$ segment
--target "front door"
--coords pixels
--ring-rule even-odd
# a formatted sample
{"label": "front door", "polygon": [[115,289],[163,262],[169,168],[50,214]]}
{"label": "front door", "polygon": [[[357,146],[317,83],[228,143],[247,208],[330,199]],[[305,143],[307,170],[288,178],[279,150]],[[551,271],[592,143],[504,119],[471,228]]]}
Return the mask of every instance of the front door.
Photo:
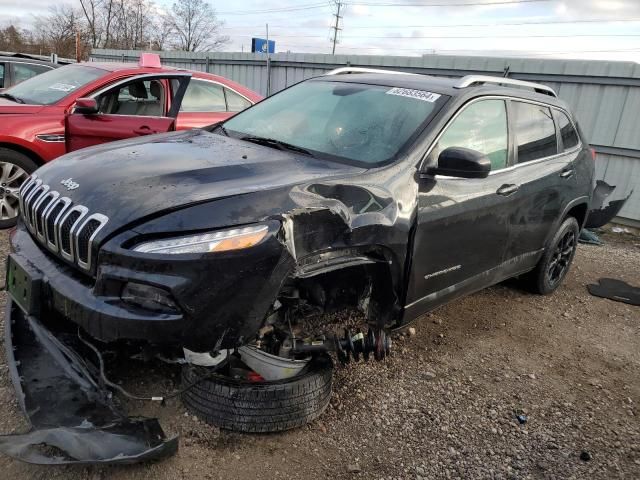
{"label": "front door", "polygon": [[[182,99],[190,79],[190,74],[138,75],[92,94],[98,103],[99,113],[89,115],[71,112],[66,118],[66,141],[67,151],[73,151],[90,146],[113,141],[175,130],[175,123]],[[176,89],[168,89],[169,80],[176,80],[180,86]]]}
{"label": "front door", "polygon": [[492,170],[488,177],[483,179],[469,179],[437,176],[420,179],[417,224],[413,244],[413,253],[406,302],[405,318],[409,320],[455,297],[490,285],[499,277],[509,238],[509,218],[514,190],[510,174],[510,143],[505,100],[499,99],[475,100],[463,107],[441,135],[431,149],[428,162],[434,164],[439,153],[449,147],[464,147],[482,152],[491,160]]}

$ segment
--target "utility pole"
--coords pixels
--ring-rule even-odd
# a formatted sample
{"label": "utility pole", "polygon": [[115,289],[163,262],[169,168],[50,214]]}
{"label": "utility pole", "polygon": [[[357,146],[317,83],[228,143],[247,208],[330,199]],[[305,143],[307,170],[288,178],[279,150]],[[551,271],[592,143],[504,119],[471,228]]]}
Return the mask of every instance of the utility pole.
{"label": "utility pole", "polygon": [[332,50],[332,54],[335,55],[335,51],[337,40],[338,32],[343,29],[339,27],[340,21],[342,17],[340,14],[342,5],[342,1],[336,1],[337,11],[334,15],[335,17],[335,25],[330,28],[333,30]]}
{"label": "utility pole", "polygon": [[267,22],[266,27],[266,67],[267,71],[266,72],[267,76],[266,97],[270,96],[271,90],[271,71],[269,45],[269,28]]}

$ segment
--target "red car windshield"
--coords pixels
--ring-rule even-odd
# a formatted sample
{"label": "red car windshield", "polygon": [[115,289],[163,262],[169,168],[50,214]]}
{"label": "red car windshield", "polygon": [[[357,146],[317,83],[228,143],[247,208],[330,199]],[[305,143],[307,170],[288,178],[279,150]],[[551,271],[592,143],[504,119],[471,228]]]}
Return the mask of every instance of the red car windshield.
{"label": "red car windshield", "polygon": [[77,89],[86,85],[98,78],[105,75],[105,71],[100,69],[82,65],[71,65],[52,70],[29,79],[3,92],[9,95],[21,103],[41,105],[50,105],[55,103],[67,96]]}

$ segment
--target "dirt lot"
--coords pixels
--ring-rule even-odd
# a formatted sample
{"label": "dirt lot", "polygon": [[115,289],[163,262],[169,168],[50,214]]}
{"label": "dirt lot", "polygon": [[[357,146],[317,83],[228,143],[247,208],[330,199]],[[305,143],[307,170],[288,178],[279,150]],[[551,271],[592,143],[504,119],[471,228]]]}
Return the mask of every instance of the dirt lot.
{"label": "dirt lot", "polygon": [[[130,404],[132,410],[160,417],[166,431],[182,434],[179,454],[159,463],[122,467],[33,467],[0,456],[0,478],[73,479],[341,478],[640,478],[640,308],[590,296],[584,286],[606,275],[640,285],[640,237],[609,234],[604,247],[580,245],[573,268],[564,285],[554,296],[542,297],[526,294],[512,285],[500,285],[440,309],[415,323],[416,334],[397,338],[394,357],[383,363],[356,364],[336,370],[333,402],[324,417],[308,427],[281,434],[263,435],[239,435],[211,428],[187,414],[177,400],[166,407]],[[25,424],[18,409],[4,360],[0,366],[0,432],[24,431]],[[136,386],[151,391],[160,387],[147,381]],[[528,418],[521,426],[515,416],[522,411]],[[6,251],[6,237],[2,235],[2,248]]]}

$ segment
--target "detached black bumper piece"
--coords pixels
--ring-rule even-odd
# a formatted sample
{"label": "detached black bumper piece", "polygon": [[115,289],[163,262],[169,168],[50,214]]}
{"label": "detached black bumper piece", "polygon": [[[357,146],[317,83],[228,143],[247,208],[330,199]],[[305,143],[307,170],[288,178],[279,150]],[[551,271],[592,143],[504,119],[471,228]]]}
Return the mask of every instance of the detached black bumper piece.
{"label": "detached black bumper piece", "polygon": [[35,317],[26,315],[12,300],[8,300],[6,307],[5,330],[5,348],[11,376],[20,405],[30,422],[32,429],[29,433],[0,436],[0,452],[25,462],[39,464],[127,464],[172,456],[178,449],[178,437],[167,439],[157,419],[141,418],[129,418],[114,405],[110,392],[94,378],[82,357],[38,321]]}

